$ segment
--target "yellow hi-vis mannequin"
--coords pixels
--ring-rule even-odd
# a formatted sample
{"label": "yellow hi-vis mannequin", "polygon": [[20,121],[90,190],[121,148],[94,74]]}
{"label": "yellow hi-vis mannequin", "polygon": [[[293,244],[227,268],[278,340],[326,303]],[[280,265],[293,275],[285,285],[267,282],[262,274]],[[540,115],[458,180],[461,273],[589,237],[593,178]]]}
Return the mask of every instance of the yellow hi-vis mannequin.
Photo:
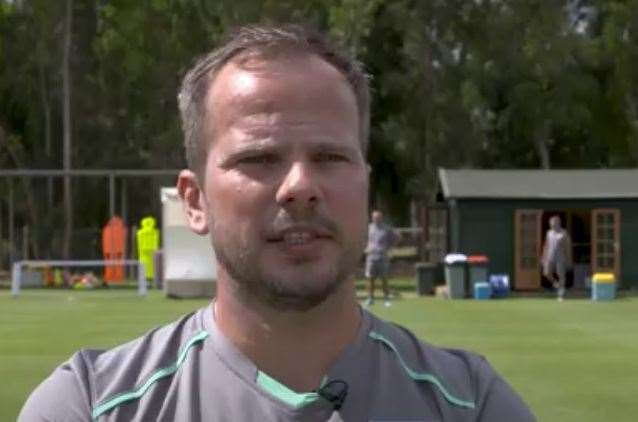
{"label": "yellow hi-vis mannequin", "polygon": [[144,264],[146,279],[153,279],[154,275],[153,258],[154,253],[159,247],[159,230],[155,228],[156,222],[154,218],[150,216],[141,219],[141,227],[136,234],[139,260]]}

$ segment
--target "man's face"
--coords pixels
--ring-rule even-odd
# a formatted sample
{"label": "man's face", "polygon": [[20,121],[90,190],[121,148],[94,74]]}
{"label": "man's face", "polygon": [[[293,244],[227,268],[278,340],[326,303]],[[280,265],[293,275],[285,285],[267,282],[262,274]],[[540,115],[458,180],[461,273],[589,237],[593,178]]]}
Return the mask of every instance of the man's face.
{"label": "man's face", "polygon": [[218,74],[209,91],[206,101],[208,127],[204,129],[205,137],[211,143],[205,169],[203,190],[208,226],[219,263],[235,283],[239,291],[282,309],[304,310],[319,304],[350,276],[358,262],[365,241],[368,185],[367,167],[359,143],[359,123],[355,96],[343,76],[333,67],[316,56],[300,55],[269,61],[253,59],[240,65],[231,61]]}
{"label": "man's face", "polygon": [[554,230],[559,230],[561,227],[561,221],[559,217],[555,216],[551,218],[550,219],[550,228]]}
{"label": "man's face", "polygon": [[383,218],[383,216],[381,212],[379,211],[374,211],[372,214],[372,220],[375,224],[379,224],[382,222]]}

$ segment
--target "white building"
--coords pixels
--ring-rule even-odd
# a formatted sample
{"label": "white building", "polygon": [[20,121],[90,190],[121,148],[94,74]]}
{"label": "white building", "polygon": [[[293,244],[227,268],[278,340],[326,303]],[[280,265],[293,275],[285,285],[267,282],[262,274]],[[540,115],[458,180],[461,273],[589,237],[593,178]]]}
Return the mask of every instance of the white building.
{"label": "white building", "polygon": [[212,298],[215,293],[216,281],[216,264],[215,255],[209,237],[196,235],[188,228],[182,202],[175,188],[161,188],[162,212],[163,275],[164,281],[164,290],[167,296],[176,297],[205,297]]}

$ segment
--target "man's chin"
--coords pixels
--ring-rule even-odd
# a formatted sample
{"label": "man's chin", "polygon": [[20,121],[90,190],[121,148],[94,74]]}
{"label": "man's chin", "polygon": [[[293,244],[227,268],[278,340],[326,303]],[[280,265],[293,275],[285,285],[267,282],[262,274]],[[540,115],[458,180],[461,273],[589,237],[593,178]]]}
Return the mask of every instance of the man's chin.
{"label": "man's chin", "polygon": [[222,250],[217,254],[219,265],[223,266],[233,282],[237,293],[247,301],[260,303],[271,308],[281,311],[306,311],[320,305],[333,295],[338,294],[344,284],[355,269],[356,264],[355,260],[340,260],[330,254],[323,255],[318,259],[300,264],[294,264],[277,256],[262,255],[259,259],[230,259]]}
{"label": "man's chin", "polygon": [[263,282],[262,291],[264,297],[269,305],[281,311],[299,311],[303,312],[318,306],[338,291],[344,280],[336,274],[312,274],[307,272],[299,274],[286,274],[285,276],[274,274],[265,275]]}

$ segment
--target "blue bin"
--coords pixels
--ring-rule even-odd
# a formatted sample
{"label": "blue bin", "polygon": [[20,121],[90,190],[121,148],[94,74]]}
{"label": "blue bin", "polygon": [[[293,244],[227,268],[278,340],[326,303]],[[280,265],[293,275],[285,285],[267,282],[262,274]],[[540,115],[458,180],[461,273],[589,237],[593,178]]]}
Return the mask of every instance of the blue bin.
{"label": "blue bin", "polygon": [[592,300],[597,301],[607,301],[614,300],[616,295],[616,287],[615,283],[601,283],[593,282],[592,285]]}
{"label": "blue bin", "polygon": [[474,285],[474,299],[479,300],[485,300],[490,299],[492,293],[490,284],[486,282],[476,282]]}
{"label": "blue bin", "polygon": [[592,279],[592,300],[597,301],[609,301],[614,299],[616,295],[616,279],[614,273],[595,273]]}

